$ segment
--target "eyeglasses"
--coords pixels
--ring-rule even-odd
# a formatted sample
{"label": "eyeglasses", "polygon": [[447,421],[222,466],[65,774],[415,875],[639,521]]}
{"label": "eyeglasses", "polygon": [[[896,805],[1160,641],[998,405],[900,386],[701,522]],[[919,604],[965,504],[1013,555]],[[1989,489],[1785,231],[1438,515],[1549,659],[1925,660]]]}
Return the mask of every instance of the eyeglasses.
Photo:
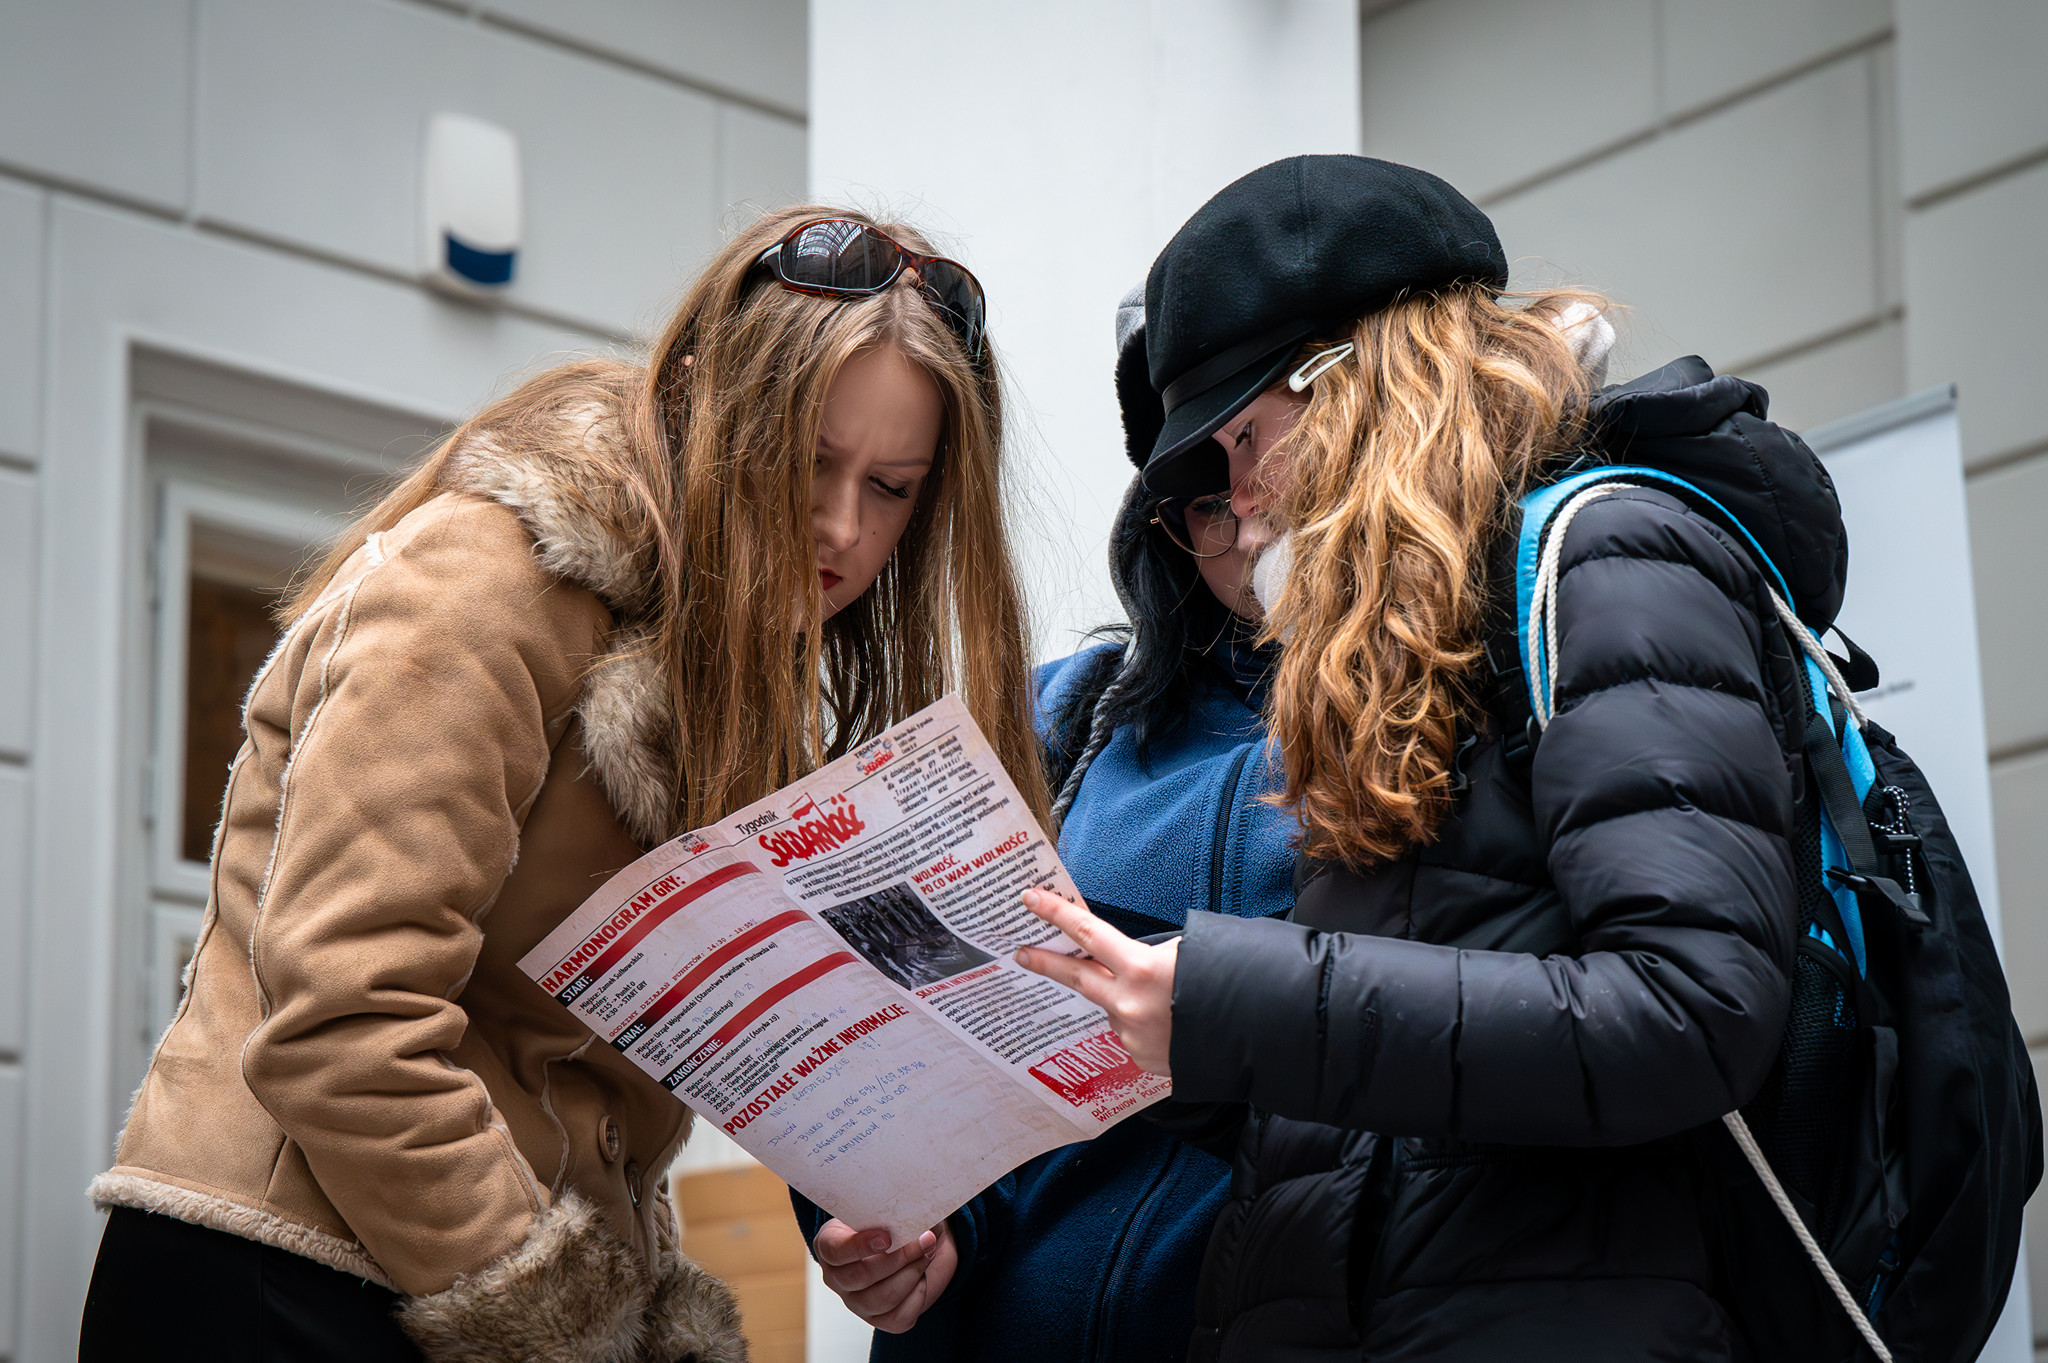
{"label": "eyeglasses", "polygon": [[1211,558],[1227,553],[1234,547],[1238,532],[1239,520],[1232,507],[1231,493],[1223,492],[1192,498],[1177,497],[1165,499],[1158,503],[1151,523],[1160,527],[1177,546],[1197,558]]}
{"label": "eyeglasses", "polygon": [[913,253],[869,224],[849,219],[819,219],[801,223],[759,257],[755,267],[770,269],[784,287],[803,294],[827,297],[856,297],[880,293],[892,285],[906,267],[915,271],[920,292],[959,337],[973,361],[980,361],[986,321],[985,296],[976,278],[955,260]]}

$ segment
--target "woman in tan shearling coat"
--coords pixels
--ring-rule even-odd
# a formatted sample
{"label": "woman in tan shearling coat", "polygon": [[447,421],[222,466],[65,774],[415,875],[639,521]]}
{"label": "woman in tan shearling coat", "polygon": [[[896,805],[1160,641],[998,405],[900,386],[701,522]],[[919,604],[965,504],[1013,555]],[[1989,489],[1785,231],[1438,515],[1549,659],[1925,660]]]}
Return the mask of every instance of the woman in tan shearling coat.
{"label": "woman in tan shearling coat", "polygon": [[729,1293],[681,1254],[662,1175],[688,1130],[689,1112],[521,973],[515,962],[615,872],[657,842],[754,800],[949,689],[960,689],[1024,789],[1040,802],[1018,593],[1000,515],[1000,403],[974,281],[901,228],[810,207],[776,213],[730,241],[691,290],[644,367],[592,360],[544,372],[466,424],[357,526],[296,592],[285,637],[253,685],[213,853],[213,890],[183,1003],[138,1093],[113,1166],[91,1189],[110,1216],[83,1321],[82,1359],[165,1357],[166,1330],[208,1359],[740,1360],[746,1353]]}

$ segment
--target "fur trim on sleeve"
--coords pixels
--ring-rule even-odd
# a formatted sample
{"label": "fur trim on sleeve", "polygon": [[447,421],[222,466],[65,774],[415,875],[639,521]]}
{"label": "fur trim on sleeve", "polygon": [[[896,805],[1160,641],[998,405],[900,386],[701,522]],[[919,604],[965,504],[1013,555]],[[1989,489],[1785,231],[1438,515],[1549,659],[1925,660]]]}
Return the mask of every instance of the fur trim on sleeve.
{"label": "fur trim on sleeve", "polygon": [[[431,1363],[498,1363],[499,1359],[538,1363],[670,1363],[681,1356],[650,1353],[651,1336],[677,1337],[668,1321],[691,1312],[730,1320],[736,1338],[738,1313],[725,1286],[696,1269],[696,1278],[671,1285],[670,1253],[662,1255],[662,1299],[696,1298],[650,1317],[657,1290],[642,1256],[605,1228],[594,1206],[570,1193],[540,1216],[519,1249],[440,1292],[410,1299],[400,1312],[400,1323]],[[704,1362],[745,1359],[743,1344],[737,1354],[704,1354]]]}
{"label": "fur trim on sleeve", "polygon": [[648,1315],[647,1363],[748,1363],[748,1345],[742,1333],[739,1308],[725,1285],[681,1253],[664,1249]]}

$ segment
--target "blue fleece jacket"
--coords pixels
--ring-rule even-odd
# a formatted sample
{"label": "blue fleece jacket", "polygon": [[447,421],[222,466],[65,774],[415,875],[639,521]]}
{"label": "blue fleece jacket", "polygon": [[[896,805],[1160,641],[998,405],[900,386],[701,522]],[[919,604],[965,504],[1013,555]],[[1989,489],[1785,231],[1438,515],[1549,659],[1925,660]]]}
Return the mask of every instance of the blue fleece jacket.
{"label": "blue fleece jacket", "polygon": [[[1228,1194],[1229,1166],[1139,1120],[1129,1120],[1094,1140],[1048,1152],[1007,1175],[950,1218],[962,1264],[946,1294],[904,1335],[876,1334],[871,1357],[877,1363],[1065,1363],[1069,1360],[1179,1363],[1193,1327],[1195,1284],[1212,1222]],[[1130,730],[1119,730],[1091,766],[1061,832],[1060,854],[1092,908],[1133,936],[1182,928],[1191,909],[1254,917],[1284,913],[1292,902],[1292,821],[1257,799],[1279,781],[1257,714],[1256,671],[1234,655],[1197,686],[1185,726],[1153,744],[1141,763]],[[1104,645],[1039,669],[1041,728],[1085,675]],[[808,1240],[828,1218],[799,1197],[797,1213]]]}

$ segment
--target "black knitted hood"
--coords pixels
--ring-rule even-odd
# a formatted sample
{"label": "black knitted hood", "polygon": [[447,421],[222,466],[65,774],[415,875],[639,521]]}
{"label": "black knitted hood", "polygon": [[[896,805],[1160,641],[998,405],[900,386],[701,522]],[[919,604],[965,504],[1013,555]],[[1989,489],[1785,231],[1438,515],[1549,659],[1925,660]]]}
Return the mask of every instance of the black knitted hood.
{"label": "black knitted hood", "polygon": [[1700,356],[1686,356],[1630,382],[1604,389],[1590,405],[1591,445],[1606,461],[1653,467],[1687,480],[1717,500],[1752,534],[1785,579],[1800,619],[1818,632],[1831,624],[1842,603],[1848,566],[1848,538],[1834,485],[1824,465],[1795,433],[1766,419],[1769,396],[1760,385],[1732,376],[1717,376]]}

